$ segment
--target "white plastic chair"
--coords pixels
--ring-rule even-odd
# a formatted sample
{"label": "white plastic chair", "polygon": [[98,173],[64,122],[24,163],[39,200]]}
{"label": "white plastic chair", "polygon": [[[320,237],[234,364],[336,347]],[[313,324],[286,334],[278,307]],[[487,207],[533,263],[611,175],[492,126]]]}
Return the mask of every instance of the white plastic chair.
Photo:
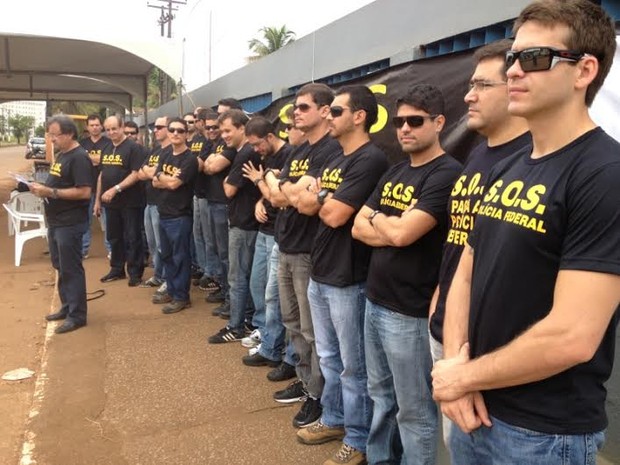
{"label": "white plastic chair", "polygon": [[[41,199],[30,192],[22,192],[12,191],[8,204],[14,211],[22,213],[43,214],[44,212],[42,201]],[[11,237],[14,233],[13,222],[9,216],[8,221],[8,233]],[[27,220],[24,225],[24,227],[28,225]]]}
{"label": "white plastic chair", "polygon": [[[9,219],[12,223],[15,237],[15,266],[19,268],[21,261],[21,256],[24,244],[27,241],[34,238],[42,237],[47,240],[47,229],[44,213],[26,213],[18,211],[11,205],[7,204],[3,204],[9,215]],[[33,229],[24,229],[28,222],[36,223],[37,227]]]}

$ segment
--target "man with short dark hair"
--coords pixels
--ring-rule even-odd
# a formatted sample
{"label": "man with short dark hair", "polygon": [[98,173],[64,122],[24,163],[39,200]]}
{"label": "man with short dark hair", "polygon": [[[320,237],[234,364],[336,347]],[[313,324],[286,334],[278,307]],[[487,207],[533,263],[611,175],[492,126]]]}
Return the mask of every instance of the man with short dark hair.
{"label": "man with short dark hair", "polygon": [[491,169],[479,210],[448,293],[446,314],[456,313],[469,316],[463,332],[456,334],[464,343],[456,356],[437,362],[433,371],[433,393],[443,403],[462,400],[468,409],[457,409],[451,419],[467,434],[452,434],[450,449],[461,451],[459,443],[473,444],[467,455],[459,453],[458,464],[525,463],[595,464],[597,451],[602,445],[607,424],[604,384],[612,371],[620,289],[620,145],[591,120],[588,109],[611,67],[616,46],[614,24],[600,6],[586,0],[541,1],[528,5],[514,22],[515,40],[506,57],[510,114],[527,119],[533,143]]}
{"label": "man with short dark hair", "polygon": [[409,463],[433,465],[436,457],[437,409],[432,397],[430,372],[432,367],[428,329],[428,313],[432,295],[437,284],[442,248],[448,226],[447,200],[462,166],[442,149],[439,136],[445,125],[444,99],[440,90],[433,85],[421,84],[413,87],[396,101],[397,113],[393,121],[402,150],[409,155],[409,159],[391,167],[379,182],[373,193],[357,215],[352,236],[373,247],[367,282],[365,325],[364,333],[369,392],[374,404],[372,423],[368,439],[367,453],[368,463]]}
{"label": "man with short dark hair", "polygon": [[228,110],[235,109],[243,111],[243,108],[241,104],[237,99],[231,98],[223,98],[218,101],[217,112],[219,116]]}
{"label": "man with short dark hair", "polygon": [[365,286],[371,250],[367,245],[352,238],[351,231],[355,216],[373,190],[388,165],[386,155],[370,141],[370,129],[377,119],[378,109],[376,98],[367,86],[344,86],[336,94],[328,118],[330,135],[337,140],[342,148],[340,152],[332,155],[324,164],[316,185],[301,194],[298,209],[303,214],[320,216],[320,222],[311,252],[312,268],[308,292],[317,350],[325,383],[321,399],[322,415],[319,421],[308,428],[297,431],[298,439],[305,444],[313,444],[342,439],[342,446],[325,465],[365,463],[365,455],[373,405],[368,394],[364,347],[364,326]]}
{"label": "man with short dark hair", "polygon": [[241,110],[228,110],[219,116],[218,121],[223,138],[227,146],[236,150],[236,154],[229,173],[224,182],[224,191],[229,201],[229,267],[228,282],[230,286],[230,322],[216,334],[208,338],[210,344],[238,341],[245,337],[246,317],[246,310],[251,300],[250,296],[249,283],[255,242],[258,229],[258,223],[254,215],[254,207],[261,194],[254,184],[244,177],[242,168],[245,163],[251,162],[256,166],[261,162],[259,156],[248,142],[245,130],[248,118]]}
{"label": "man with short dark hair", "polygon": [[111,143],[101,157],[101,171],[98,182],[97,195],[94,209],[98,214],[103,206],[106,212],[106,235],[112,249],[109,272],[99,280],[105,283],[125,278],[125,264],[129,275],[128,286],[137,287],[142,281],[144,266],[142,231],[143,213],[144,209],[142,195],[138,181],[138,172],[144,160],[141,148],[134,142],[126,137],[123,132],[123,120],[118,116],[109,116],[103,123]]}
{"label": "man with short dark hair", "polygon": [[167,314],[177,313],[191,305],[189,292],[191,284],[191,255],[190,250],[192,227],[193,184],[198,170],[196,158],[186,144],[187,124],[182,118],[171,118],[168,123],[167,129],[171,150],[162,151],[152,183],[154,188],[160,191],[157,206],[160,218],[161,250],[161,257],[165,271],[166,291],[161,303],[167,300],[169,303],[162,308],[162,313]]}
{"label": "man with short dark hair", "polygon": [[56,312],[46,316],[47,321],[66,320],[54,330],[58,334],[69,332],[86,325],[87,321],[87,307],[85,273],[83,268],[81,251],[82,237],[88,226],[88,214],[92,185],[92,164],[87,153],[77,141],[77,129],[73,121],[65,116],[52,117],[48,124],[47,131],[58,153],[50,169],[46,184],[31,183],[28,188],[37,196],[45,199],[45,211],[48,227],[48,239],[51,262],[58,274],[58,291],[62,307]]}

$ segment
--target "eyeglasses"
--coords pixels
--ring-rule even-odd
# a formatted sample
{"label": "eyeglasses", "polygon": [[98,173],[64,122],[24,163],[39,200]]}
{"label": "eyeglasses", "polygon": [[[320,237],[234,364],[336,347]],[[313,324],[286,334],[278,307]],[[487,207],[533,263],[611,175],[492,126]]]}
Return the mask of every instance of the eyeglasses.
{"label": "eyeglasses", "polygon": [[165,125],[156,125],[154,126],[155,130],[160,130],[168,127]]}
{"label": "eyeglasses", "polygon": [[183,120],[188,124],[195,124],[195,120]]}
{"label": "eyeglasses", "polygon": [[168,132],[173,133],[184,134],[188,131],[186,129],[182,128],[178,128],[168,127]]}
{"label": "eyeglasses", "polygon": [[293,107],[294,111],[298,110],[303,113],[307,112],[311,109],[311,105],[305,103],[301,103],[298,105],[294,105]]}
{"label": "eyeglasses", "polygon": [[347,109],[349,109],[347,107],[337,106],[331,106],[330,109],[330,113],[333,118],[336,118],[342,116],[343,112]]}
{"label": "eyeglasses", "polygon": [[552,69],[558,62],[565,61],[576,63],[588,54],[570,50],[560,50],[549,47],[534,47],[518,51],[506,51],[505,64],[508,70],[518,59],[521,69],[525,72],[545,71]]}
{"label": "eyeglasses", "polygon": [[420,127],[424,125],[425,119],[429,119],[431,120],[435,119],[438,115],[430,115],[426,116],[416,115],[409,116],[394,116],[392,119],[393,126],[400,130],[406,122],[409,127],[412,128]]}
{"label": "eyeglasses", "polygon": [[469,91],[482,92],[490,88],[496,87],[498,86],[507,85],[507,81],[494,81],[476,80],[472,80],[469,84]]}
{"label": "eyeglasses", "polygon": [[137,135],[138,134],[137,130],[136,132],[132,131],[124,131],[124,134],[128,136],[135,135]]}
{"label": "eyeglasses", "polygon": [[205,130],[209,131],[214,130],[220,129],[218,125],[205,125]]}

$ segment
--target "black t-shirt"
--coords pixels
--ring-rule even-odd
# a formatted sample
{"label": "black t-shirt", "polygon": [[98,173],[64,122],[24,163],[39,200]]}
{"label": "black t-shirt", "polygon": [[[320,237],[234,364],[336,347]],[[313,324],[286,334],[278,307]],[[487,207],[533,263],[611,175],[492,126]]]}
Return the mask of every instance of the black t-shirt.
{"label": "black t-shirt", "polygon": [[450,227],[444,247],[439,276],[439,294],[435,312],[430,321],[430,332],[436,340],[443,343],[443,327],[447,294],[454,275],[468,236],[474,226],[474,219],[482,198],[486,183],[486,178],[491,168],[500,161],[514,154],[525,146],[531,145],[531,133],[526,133],[504,144],[490,148],[485,142],[479,145],[473,149],[450,195],[448,206],[448,211],[450,215]]}
{"label": "black t-shirt", "polygon": [[[530,327],[547,316],[553,305],[555,284],[559,270],[583,270],[620,275],[620,145],[597,127],[557,151],[540,159],[530,159],[531,149],[527,148],[492,168],[474,229],[467,240],[475,250],[472,282],[469,333],[471,358],[488,353],[507,344]],[[550,434],[583,434],[603,430],[607,425],[605,410],[606,391],[603,385],[610,375],[613,363],[618,310],[592,360],[544,380],[508,388],[484,391],[483,395],[490,414],[510,424]]]}
{"label": "black t-shirt", "polygon": [[399,313],[418,318],[427,318],[431,299],[437,282],[442,250],[448,227],[447,201],[455,181],[462,169],[462,165],[449,155],[442,155],[421,166],[411,167],[409,159],[390,168],[380,181],[372,195],[365,204],[373,210],[378,210],[389,216],[400,216],[416,200],[415,208],[433,216],[438,223],[434,228],[416,241],[406,247],[394,247],[390,246],[373,248],[367,282],[367,296],[370,301]]}
{"label": "black t-shirt", "polygon": [[[366,281],[371,251],[370,247],[352,237],[351,232],[355,216],[355,212],[343,226],[333,228],[320,221],[311,254],[312,262],[311,278],[318,282],[339,287],[343,287]],[[333,198],[353,208],[357,212],[364,204],[375,188],[380,178],[388,167],[387,157],[378,147],[368,142],[346,157],[342,152],[329,158],[322,168],[321,186],[333,193]]]}
{"label": "black t-shirt", "polygon": [[[101,176],[102,194],[109,189],[120,183],[133,171],[138,171],[144,162],[143,149],[136,143],[129,139],[125,139],[117,146],[111,144],[106,147],[101,156]],[[116,209],[127,208],[137,208],[143,206],[143,198],[142,191],[139,181],[133,185],[119,193],[116,194],[110,203],[104,203],[103,206]]]}
{"label": "black t-shirt", "polygon": [[[157,205],[159,200],[159,196],[161,192],[161,189],[157,189],[153,187],[151,178],[150,180],[143,181],[145,189],[146,197],[146,203],[149,205]],[[153,152],[145,161],[143,165],[147,167],[157,167],[159,163],[159,160],[163,153],[167,151],[172,151],[172,146],[168,145],[167,147],[163,148],[159,145]]]}
{"label": "black t-shirt", "polygon": [[[92,163],[86,151],[81,147],[77,147],[65,153],[60,153],[50,167],[49,175],[46,182],[46,186],[58,189],[87,186],[92,187]],[[47,221],[50,226],[70,226],[88,221],[90,203],[90,199],[80,200],[72,200],[48,198],[44,204]]]}
{"label": "black t-shirt", "polygon": [[165,219],[176,218],[186,216],[192,216],[193,198],[193,186],[198,169],[198,163],[195,156],[189,149],[177,155],[173,155],[172,149],[163,151],[160,156],[156,173],[161,171],[165,174],[177,177],[184,183],[175,190],[165,189],[156,189],[160,191],[157,205],[160,217]]}
{"label": "black t-shirt", "polygon": [[[319,222],[318,216],[309,216],[301,214],[294,207],[290,206],[281,210],[277,217],[276,224],[276,236],[281,251],[289,254],[310,253]],[[279,179],[287,179],[295,183],[304,175],[318,177],[321,173],[321,168],[328,158],[342,151],[341,146],[330,135],[326,135],[313,145],[306,142],[293,151],[285,163]]]}
{"label": "black t-shirt", "polygon": [[[223,182],[230,171],[230,166],[219,172],[208,176],[206,176],[205,187],[205,196],[208,202],[221,203],[227,204],[229,201],[224,192],[223,186]],[[213,142],[211,152],[209,155],[214,154],[220,154],[225,157],[232,163],[236,154],[236,150],[233,148],[228,148],[222,139],[218,139],[217,141]]]}
{"label": "black t-shirt", "polygon": [[[107,136],[103,136],[94,143],[90,137],[83,138],[79,141],[80,145],[87,151],[89,155],[94,156],[99,156],[101,161],[102,154],[107,152],[106,146],[113,144]],[[100,164],[96,165],[92,165],[93,187],[93,195],[96,193],[97,181],[100,171]]]}
{"label": "black t-shirt", "polygon": [[[212,142],[200,134],[192,140],[190,149],[194,155],[204,161],[208,157],[211,152]],[[205,174],[204,171],[199,171],[195,180],[194,191],[196,197],[201,198],[205,198],[207,194],[207,184],[209,175]]]}
{"label": "black t-shirt", "polygon": [[[289,144],[285,144],[276,153],[269,156],[263,160],[265,169],[274,169],[281,170],[290,155],[292,148]],[[262,200],[262,201],[267,213],[268,221],[259,224],[259,231],[265,234],[272,236],[275,234],[275,226],[276,218],[280,210],[279,208],[274,208],[267,198]]]}
{"label": "black t-shirt", "polygon": [[261,159],[259,154],[255,152],[251,145],[246,143],[235,155],[228,177],[227,183],[238,188],[237,193],[229,201],[229,226],[238,228],[249,231],[258,230],[258,221],[256,220],[254,212],[256,203],[261,196],[259,189],[248,179],[243,176],[242,166],[250,160],[255,167],[261,165]]}

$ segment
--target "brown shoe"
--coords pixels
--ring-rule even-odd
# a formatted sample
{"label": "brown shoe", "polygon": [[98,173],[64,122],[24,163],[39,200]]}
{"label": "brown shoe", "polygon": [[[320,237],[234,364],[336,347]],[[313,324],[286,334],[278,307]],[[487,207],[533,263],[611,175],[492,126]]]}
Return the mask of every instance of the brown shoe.
{"label": "brown shoe", "polygon": [[168,294],[161,294],[155,293],[152,297],[152,303],[155,304],[166,304],[172,302],[172,297]]}
{"label": "brown shoe", "polygon": [[338,451],[329,459],[325,461],[323,465],[341,465],[345,464],[352,465],[366,465],[367,463],[365,455],[360,451],[344,443],[343,443]]}
{"label": "brown shoe", "polygon": [[337,440],[343,440],[345,433],[344,427],[332,427],[324,425],[320,419],[315,423],[306,428],[298,430],[297,435],[298,442],[308,445],[315,445]]}

